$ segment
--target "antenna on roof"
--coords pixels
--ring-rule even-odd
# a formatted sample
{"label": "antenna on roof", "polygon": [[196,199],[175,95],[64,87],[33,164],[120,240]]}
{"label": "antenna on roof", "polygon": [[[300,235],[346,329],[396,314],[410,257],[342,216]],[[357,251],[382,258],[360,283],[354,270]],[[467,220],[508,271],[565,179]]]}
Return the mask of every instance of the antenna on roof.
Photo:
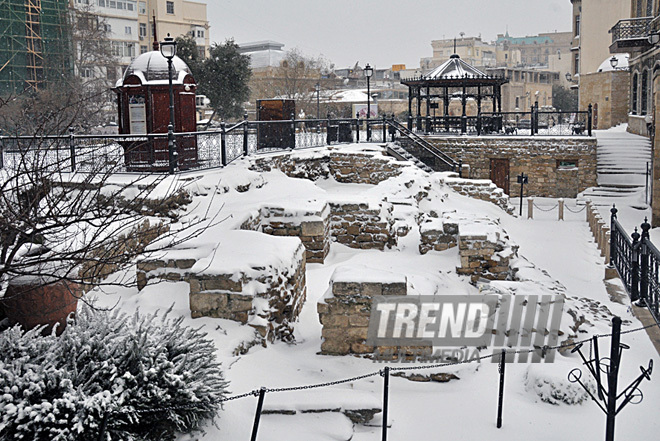
{"label": "antenna on roof", "polygon": [[456,54],[456,38],[454,38],[454,44],[453,53]]}
{"label": "antenna on roof", "polygon": [[159,43],[157,38],[156,23],[155,11],[156,10],[152,11],[153,17],[152,27],[154,39],[152,46],[154,51],[158,51],[159,49]]}

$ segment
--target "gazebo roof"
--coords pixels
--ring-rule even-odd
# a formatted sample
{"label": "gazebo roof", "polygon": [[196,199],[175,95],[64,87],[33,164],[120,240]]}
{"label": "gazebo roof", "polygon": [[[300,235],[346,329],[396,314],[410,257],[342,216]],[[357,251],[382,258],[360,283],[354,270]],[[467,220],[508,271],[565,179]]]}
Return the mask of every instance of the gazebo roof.
{"label": "gazebo roof", "polygon": [[490,85],[496,83],[503,84],[508,82],[505,78],[497,76],[490,76],[478,69],[462,60],[459,55],[454,54],[446,62],[433,70],[419,77],[402,79],[401,83],[407,85],[442,86],[446,85],[449,86],[467,83],[467,85]]}
{"label": "gazebo roof", "polygon": [[422,76],[422,79],[431,80],[456,77],[479,78],[488,77],[485,73],[463,61],[456,53],[450,57],[450,59],[432,71]]}

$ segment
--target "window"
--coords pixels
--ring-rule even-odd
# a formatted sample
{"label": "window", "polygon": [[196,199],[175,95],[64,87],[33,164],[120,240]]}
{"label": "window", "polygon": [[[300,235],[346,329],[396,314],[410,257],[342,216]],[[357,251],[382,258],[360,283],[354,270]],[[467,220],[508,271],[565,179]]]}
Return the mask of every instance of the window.
{"label": "window", "polygon": [[566,170],[567,169],[576,169],[578,166],[578,160],[574,159],[565,159],[563,160],[557,160],[557,168]]}
{"label": "window", "polygon": [[125,26],[125,34],[128,35],[132,35],[132,30],[131,26]]}
{"label": "window", "polygon": [[647,112],[648,96],[648,70],[644,70],[642,74],[641,81],[641,105],[640,114],[645,116]]}
{"label": "window", "polygon": [[142,1],[141,0],[138,4],[139,8],[139,14],[146,14],[147,12],[147,7],[146,2]]}
{"label": "window", "polygon": [[107,23],[104,23],[103,26],[104,31],[108,33],[112,31],[111,25]]}
{"label": "window", "polygon": [[574,56],[574,74],[578,75],[580,72],[580,64],[579,53],[576,53]]}
{"label": "window", "polygon": [[200,38],[204,38],[204,30],[197,30],[197,37]]}
{"label": "window", "polygon": [[575,37],[579,37],[580,35],[580,14],[579,14],[575,16],[574,31],[574,35]]}
{"label": "window", "polygon": [[169,14],[174,14],[174,2],[172,1],[167,1],[166,4],[166,12]]}
{"label": "window", "polygon": [[140,48],[140,53],[143,54],[147,52],[148,52],[148,46],[144,45],[141,45]]}
{"label": "window", "polygon": [[84,67],[80,69],[80,76],[83,78],[93,78],[93,69],[89,67]]}
{"label": "window", "polygon": [[139,35],[140,39],[142,39],[147,36],[147,24],[145,23],[139,23]]}
{"label": "window", "polygon": [[201,58],[205,58],[206,54],[205,52],[205,48],[203,47],[198,47],[198,53],[200,57]]}
{"label": "window", "polygon": [[131,58],[135,56],[135,47],[133,43],[125,42],[112,41],[112,55],[119,57],[131,57]]}

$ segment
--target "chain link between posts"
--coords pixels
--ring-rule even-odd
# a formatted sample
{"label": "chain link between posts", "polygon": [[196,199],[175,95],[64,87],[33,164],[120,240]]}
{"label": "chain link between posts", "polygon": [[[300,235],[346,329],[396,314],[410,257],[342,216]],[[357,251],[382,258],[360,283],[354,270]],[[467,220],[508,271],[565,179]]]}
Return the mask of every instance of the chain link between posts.
{"label": "chain link between posts", "polygon": [[[138,413],[136,414],[163,412],[178,410],[196,409],[201,405],[217,405],[251,396],[259,396],[261,390],[257,389],[242,394],[225,397],[216,401],[206,402],[184,406],[176,406],[148,409],[119,409],[108,413]],[[384,369],[361,375],[343,379],[327,382],[296,386],[275,388],[263,388],[266,393],[290,392],[295,391],[315,389],[327,387],[354,382],[373,377],[384,375]],[[501,356],[501,353],[494,353],[464,360],[430,364],[399,367],[389,367],[389,372],[395,372],[415,370],[442,368],[467,364]],[[552,346],[544,346],[537,349],[523,349],[512,351],[506,351],[506,355],[511,355],[538,352],[540,348],[543,353],[552,350],[574,347],[580,344],[588,343],[592,342],[592,337],[571,343]],[[645,330],[654,327],[660,327],[660,324],[656,323],[620,332],[621,335],[633,333]],[[612,337],[611,333],[607,334],[595,334],[594,336],[601,338]]]}

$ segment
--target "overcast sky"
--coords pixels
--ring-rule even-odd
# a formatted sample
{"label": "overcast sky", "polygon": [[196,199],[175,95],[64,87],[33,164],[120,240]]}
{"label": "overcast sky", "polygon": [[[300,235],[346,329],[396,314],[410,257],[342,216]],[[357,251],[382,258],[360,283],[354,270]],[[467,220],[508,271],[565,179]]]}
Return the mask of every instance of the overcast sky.
{"label": "overcast sky", "polygon": [[200,0],[206,3],[212,42],[222,42],[232,37],[238,44],[262,40],[274,40],[284,44],[286,50],[298,47],[308,57],[322,55],[339,68],[352,66],[357,62],[383,68],[396,64],[404,64],[408,67],[418,67],[420,58],[432,56],[431,40],[458,37],[461,31],[467,36],[480,36],[487,41],[495,40],[497,34],[508,30],[511,36],[535,35],[539,33],[571,30],[571,0],[325,0]]}

